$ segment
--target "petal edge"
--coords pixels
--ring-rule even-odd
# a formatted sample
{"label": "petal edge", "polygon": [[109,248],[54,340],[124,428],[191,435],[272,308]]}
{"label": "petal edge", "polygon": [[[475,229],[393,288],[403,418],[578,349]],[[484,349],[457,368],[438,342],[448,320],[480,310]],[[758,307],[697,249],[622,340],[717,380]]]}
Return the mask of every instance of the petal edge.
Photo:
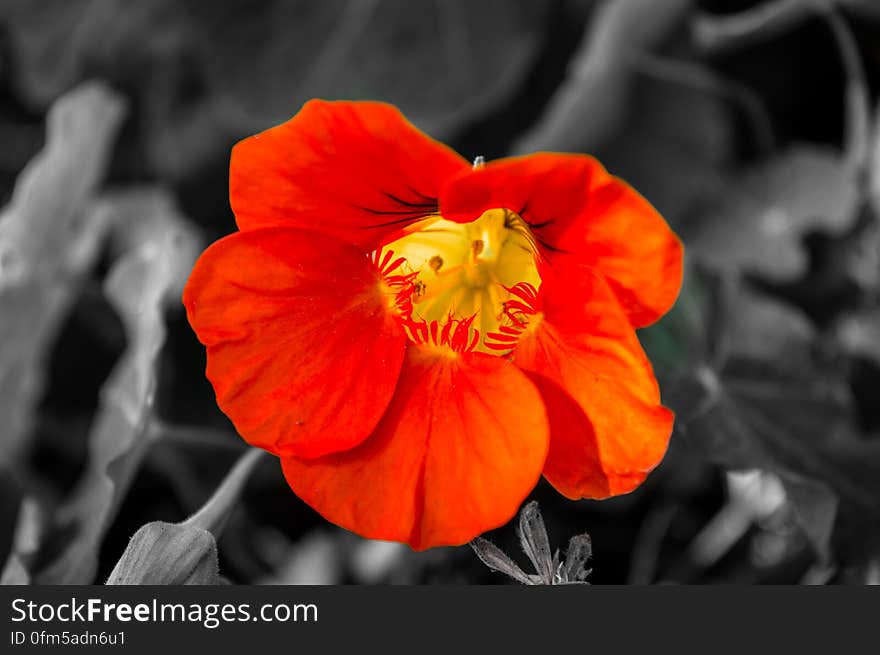
{"label": "petal edge", "polygon": [[310,461],[288,458],[282,460],[285,476],[294,492],[331,522],[369,538],[406,542],[416,550],[445,545],[459,545],[510,520],[540,477],[548,446],[546,417],[539,394],[522,372],[505,360],[476,352],[455,357],[438,356],[427,346],[409,347],[397,392],[376,432],[354,450]]}
{"label": "petal edge", "polygon": [[374,266],[358,249],[326,235],[291,229],[267,229],[232,234],[211,245],[198,260],[183,292],[189,322],[207,350],[207,376],[215,389],[218,404],[247,442],[279,455],[292,454],[309,458],[353,447],[367,437],[378,422],[393,393],[405,350],[405,335],[382,294],[382,283]]}

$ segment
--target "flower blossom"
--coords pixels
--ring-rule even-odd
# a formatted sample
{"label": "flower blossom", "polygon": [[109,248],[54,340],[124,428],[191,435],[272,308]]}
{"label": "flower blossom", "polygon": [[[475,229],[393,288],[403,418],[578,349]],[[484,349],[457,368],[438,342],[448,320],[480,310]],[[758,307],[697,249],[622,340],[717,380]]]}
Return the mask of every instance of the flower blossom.
{"label": "flower blossom", "polygon": [[416,549],[464,543],[509,521],[542,476],[568,499],[603,498],[633,491],[663,458],[672,428],[673,414],[661,405],[658,384],[634,331],[655,321],[673,305],[681,283],[682,245],[656,210],[635,191],[589,156],[544,153],[473,164],[416,129],[392,105],[370,102],[329,102],[312,100],[290,121],[239,142],[232,151],[229,195],[239,231],[216,242],[201,255],[183,293],[189,321],[207,351],[207,373],[220,407],[248,443],[278,455],[291,490],[328,520],[366,537],[404,542]]}

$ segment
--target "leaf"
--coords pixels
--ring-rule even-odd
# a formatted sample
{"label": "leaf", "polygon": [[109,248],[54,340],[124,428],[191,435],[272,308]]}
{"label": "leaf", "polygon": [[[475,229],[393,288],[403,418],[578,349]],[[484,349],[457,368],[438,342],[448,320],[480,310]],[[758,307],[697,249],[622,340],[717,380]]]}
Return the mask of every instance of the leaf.
{"label": "leaf", "polygon": [[[717,290],[710,287],[712,282],[717,282],[717,278],[709,278],[701,274],[690,259],[686,257],[681,289],[678,298],[671,310],[656,323],[637,332],[640,341],[651,361],[658,376],[671,380],[685,371],[693,373],[689,367],[706,357],[706,346],[704,342],[708,335],[708,324],[707,307],[712,296],[717,294]],[[660,385],[665,394],[667,390],[666,385]]]}
{"label": "leaf", "polygon": [[74,493],[58,512],[56,528],[68,534],[68,541],[61,555],[37,577],[41,583],[70,584],[91,583],[96,573],[98,552],[103,537],[148,448],[156,437],[156,431],[150,430],[159,353],[165,340],[165,328],[162,309],[166,293],[175,283],[180,243],[173,230],[157,235],[156,239],[145,243],[116,262],[108,275],[104,292],[122,318],[129,340],[129,345],[101,392],[101,405],[90,435],[88,466]]}
{"label": "leaf", "polygon": [[106,585],[220,585],[217,548],[214,538],[209,531],[195,526],[175,524],[156,521],[142,526],[131,539],[125,551],[106,581]]}
{"label": "leaf", "polygon": [[[477,3],[458,0],[414,4],[408,0],[336,0],[320,3],[280,1],[265,3],[265,11],[255,11],[253,3],[240,0],[226,2],[213,21],[206,21],[206,47],[200,56],[209,68],[209,77],[224,101],[221,106],[231,122],[248,131],[264,128],[289,117],[304,101],[312,97],[386,100],[399,106],[416,124],[440,136],[509,96],[535,56],[546,6],[534,0],[487,0]],[[278,29],[278,25],[289,25],[291,30]]]}
{"label": "leaf", "polygon": [[814,547],[823,564],[829,564],[832,560],[832,548],[831,541],[834,525],[838,512],[838,496],[826,484],[806,479],[800,479],[789,474],[783,482],[787,498],[798,521],[803,528],[810,542]]}
{"label": "leaf", "polygon": [[174,4],[163,0],[147,0],[134,4],[121,0],[67,0],[62,3],[42,3],[29,0],[7,0],[0,4],[0,18],[8,32],[16,64],[13,70],[13,83],[18,93],[34,109],[45,107],[82,80],[90,72],[96,71],[104,77],[119,82],[125,81],[124,71],[141,76],[141,83],[150,83],[148,63],[175,54],[189,35],[181,29],[185,26],[182,12],[171,13]]}
{"label": "leaf", "polygon": [[564,563],[559,563],[558,553],[551,554],[550,543],[537,501],[530,501],[520,510],[517,532],[522,547],[537,571],[537,575],[527,574],[504,552],[485,538],[478,537],[470,542],[472,548],[482,562],[491,569],[505,574],[523,584],[532,585],[586,584],[585,579],[590,571],[585,569],[585,565],[592,553],[592,545],[589,535],[583,534],[571,538]]}
{"label": "leaf", "polygon": [[549,6],[539,0],[454,0],[414,3],[404,0],[277,0],[255,3],[245,0],[218,0],[207,13],[197,0],[144,0],[136,5],[119,0],[69,0],[57,9],[27,0],[10,0],[0,11],[22,71],[15,84],[34,106],[41,107],[92,69],[138,91],[140,142],[155,170],[177,179],[194,172],[207,160],[223,157],[230,142],[288,119],[311,97],[384,100],[398,105],[416,124],[440,139],[510,99],[535,60]]}
{"label": "leaf", "polygon": [[182,213],[174,197],[166,188],[158,186],[131,187],[103,194],[100,199],[101,208],[112,215],[110,234],[110,253],[117,257],[135,249],[143,242],[161,243],[166,237],[173,241],[174,255],[167,263],[173,268],[168,273],[168,284],[164,300],[168,306],[178,308],[185,283],[198,256],[204,248],[204,239],[200,229]]}
{"label": "leaf", "polygon": [[103,176],[115,137],[125,113],[125,104],[119,96],[101,84],[91,83],[82,86],[60,99],[52,108],[47,118],[47,145],[28,165],[19,177],[10,203],[0,215],[0,386],[0,413],[4,418],[0,431],[0,458],[11,464],[20,458],[32,426],[34,406],[42,390],[46,354],[74,298],[84,276],[97,258],[99,244],[109,225],[105,214],[88,210],[89,203]]}
{"label": "leaf", "polygon": [[534,566],[540,578],[547,584],[551,584],[555,573],[553,565],[553,555],[550,548],[549,540],[537,501],[531,501],[523,507],[520,513],[518,527],[518,534],[522,548]]}
{"label": "leaf", "polygon": [[560,576],[564,581],[577,582],[584,582],[591,571],[586,568],[586,564],[592,555],[592,544],[591,539],[588,534],[584,534],[575,536],[570,539],[563,566],[560,572]]}
{"label": "leaf", "polygon": [[505,554],[502,550],[486,539],[481,537],[477,537],[469,543],[480,560],[489,568],[494,571],[500,572],[523,584],[528,585],[535,584],[531,576],[527,574]]}
{"label": "leaf", "polygon": [[716,304],[714,321],[727,329],[713,350],[705,333],[684,337],[704,342],[703,354],[690,362],[689,371],[680,377],[663,396],[676,413],[678,435],[694,450],[728,470],[758,469],[777,475],[783,483],[796,516],[819,554],[827,559],[839,508],[848,517],[858,517],[856,531],[864,538],[880,528],[880,443],[861,438],[853,424],[853,408],[845,373],[816,355],[816,335],[804,318],[794,310],[739,287],[726,303]]}
{"label": "leaf", "polygon": [[654,79],[640,79],[634,91],[635,100],[631,104],[625,130],[621,131],[598,151],[599,158],[609,169],[639,190],[672,225],[679,225],[718,193],[724,183],[724,167],[733,154],[734,143],[731,117],[723,102],[714,93],[682,84],[674,80]]}
{"label": "leaf", "polygon": [[185,521],[175,524],[158,521],[144,525],[135,534],[108,579],[106,584],[220,584],[215,537],[219,537],[229,517],[239,500],[247,480],[265,452],[254,448],[242,455],[206,503],[194,514]]}
{"label": "leaf", "polygon": [[[731,305],[725,311],[726,335],[716,347],[726,349],[739,357],[777,359],[786,362],[787,366],[804,366],[804,360],[808,359],[810,345],[816,336],[814,328],[805,315],[796,309],[766,296],[760,295],[741,287],[730,301]],[[724,359],[724,353],[715,353],[716,359]]]}
{"label": "leaf", "polygon": [[721,196],[719,202],[706,213],[691,239],[691,252],[707,266],[717,270],[755,272],[778,281],[787,280],[802,274],[806,267],[806,257],[801,241],[808,232],[820,229],[837,235],[852,226],[858,206],[859,196],[855,177],[835,150],[802,145],[746,171]]}

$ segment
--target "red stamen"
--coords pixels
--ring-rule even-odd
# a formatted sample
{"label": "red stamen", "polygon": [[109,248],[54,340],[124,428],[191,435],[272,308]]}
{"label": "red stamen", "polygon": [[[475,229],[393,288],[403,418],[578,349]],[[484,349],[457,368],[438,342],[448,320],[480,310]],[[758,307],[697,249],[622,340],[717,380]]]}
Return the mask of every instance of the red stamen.
{"label": "red stamen", "polygon": [[508,325],[499,325],[498,332],[486,333],[485,347],[494,350],[504,351],[513,349],[527,326],[531,317],[539,312],[539,303],[538,290],[531,284],[527,282],[521,282],[511,287],[503,287],[514,298],[507,301],[503,304],[502,317],[509,321]]}
{"label": "red stamen", "polygon": [[413,311],[413,302],[412,297],[415,291],[415,281],[418,276],[418,271],[408,273],[396,272],[406,264],[407,260],[403,257],[394,258],[394,251],[386,250],[379,260],[381,251],[376,250],[371,255],[371,260],[378,270],[384,281],[395,294],[394,306],[400,316],[408,321]]}
{"label": "red stamen", "polygon": [[413,342],[420,344],[428,344],[438,346],[445,346],[458,353],[472,352],[480,342],[480,331],[471,328],[477,314],[465,319],[454,319],[450,317],[442,326],[436,321],[427,322],[423,321],[408,321],[405,325],[408,335]]}

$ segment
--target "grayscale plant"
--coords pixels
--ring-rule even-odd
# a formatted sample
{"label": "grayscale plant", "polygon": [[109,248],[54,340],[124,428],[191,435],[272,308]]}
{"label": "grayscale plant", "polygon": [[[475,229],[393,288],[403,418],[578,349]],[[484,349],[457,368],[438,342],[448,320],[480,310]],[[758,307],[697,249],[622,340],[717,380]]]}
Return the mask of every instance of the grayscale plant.
{"label": "grayscale plant", "polygon": [[478,537],[469,543],[482,562],[491,569],[503,573],[524,585],[590,584],[585,580],[592,570],[585,567],[592,553],[591,538],[585,533],[570,538],[564,560],[560,558],[559,549],[552,553],[544,522],[537,501],[531,501],[523,507],[520,513],[517,531],[522,548],[536,570],[535,574],[527,574],[505,553],[493,543],[482,537]]}

